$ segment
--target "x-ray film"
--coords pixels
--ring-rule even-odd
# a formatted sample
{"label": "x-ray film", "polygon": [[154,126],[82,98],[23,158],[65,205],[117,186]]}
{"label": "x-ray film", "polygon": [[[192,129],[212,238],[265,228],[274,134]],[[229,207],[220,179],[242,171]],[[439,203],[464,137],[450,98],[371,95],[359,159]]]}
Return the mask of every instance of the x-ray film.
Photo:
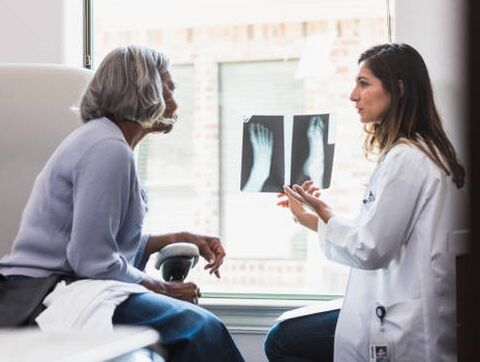
{"label": "x-ray film", "polygon": [[330,143],[333,138],[329,133],[331,129],[331,119],[330,114],[315,114],[313,115],[282,115],[278,116],[258,115],[244,117],[242,151],[241,190],[245,192],[280,192],[284,184],[301,184],[305,181],[311,179],[321,189],[327,189],[330,185],[332,172],[334,149],[334,143]]}
{"label": "x-ray film", "polygon": [[311,179],[321,189],[327,189],[330,185],[333,162],[333,158],[335,143],[328,144],[329,122],[330,119],[329,114],[319,114],[317,115],[299,115],[293,117],[293,128],[291,156],[291,175],[290,173],[291,184],[301,184],[305,181]]}
{"label": "x-ray film", "polygon": [[255,115],[244,119],[243,133],[242,154],[241,190],[248,192],[278,192],[282,187],[284,180],[284,145],[283,141],[284,137],[283,116],[265,116]]}

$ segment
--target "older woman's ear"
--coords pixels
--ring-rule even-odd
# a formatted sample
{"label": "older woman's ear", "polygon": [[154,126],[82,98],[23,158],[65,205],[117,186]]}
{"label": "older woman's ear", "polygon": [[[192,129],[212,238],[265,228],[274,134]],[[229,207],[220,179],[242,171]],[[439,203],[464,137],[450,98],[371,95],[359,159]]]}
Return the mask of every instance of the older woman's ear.
{"label": "older woman's ear", "polygon": [[400,99],[404,94],[404,84],[403,80],[399,80],[398,83],[399,81],[399,87],[400,95]]}

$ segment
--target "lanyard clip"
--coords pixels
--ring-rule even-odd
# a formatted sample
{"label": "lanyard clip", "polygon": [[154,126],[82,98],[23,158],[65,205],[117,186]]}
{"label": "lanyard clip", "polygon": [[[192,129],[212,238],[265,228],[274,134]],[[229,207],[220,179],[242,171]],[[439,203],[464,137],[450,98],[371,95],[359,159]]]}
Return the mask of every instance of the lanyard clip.
{"label": "lanyard clip", "polygon": [[364,205],[365,203],[365,205],[374,201],[375,201],[375,197],[373,193],[371,192],[373,191],[369,191],[368,196],[364,199],[362,201]]}

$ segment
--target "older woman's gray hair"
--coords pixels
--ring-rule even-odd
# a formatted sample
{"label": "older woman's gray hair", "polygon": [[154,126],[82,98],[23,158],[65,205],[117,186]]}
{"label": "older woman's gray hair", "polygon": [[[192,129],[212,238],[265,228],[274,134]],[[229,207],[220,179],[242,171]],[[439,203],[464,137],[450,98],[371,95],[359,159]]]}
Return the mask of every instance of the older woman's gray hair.
{"label": "older woman's gray hair", "polygon": [[116,122],[125,121],[134,121],[140,123],[143,127],[148,128],[159,122],[168,124],[173,122],[162,117],[166,107],[163,92],[162,76],[168,71],[169,62],[167,57],[162,53],[152,48],[137,46],[127,46],[114,49],[106,56],[95,73],[83,96],[80,107],[81,116],[84,122],[101,117],[107,117]]}

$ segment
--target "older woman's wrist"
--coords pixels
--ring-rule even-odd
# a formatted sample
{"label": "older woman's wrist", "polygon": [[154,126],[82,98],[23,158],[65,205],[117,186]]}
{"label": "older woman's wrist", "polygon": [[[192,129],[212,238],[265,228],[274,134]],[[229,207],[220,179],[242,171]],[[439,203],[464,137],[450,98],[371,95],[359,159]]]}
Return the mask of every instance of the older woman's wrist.
{"label": "older woman's wrist", "polygon": [[163,281],[156,279],[151,276],[147,274],[145,274],[142,279],[139,283],[140,284],[146,288],[154,292],[162,294],[165,294],[165,289]]}

